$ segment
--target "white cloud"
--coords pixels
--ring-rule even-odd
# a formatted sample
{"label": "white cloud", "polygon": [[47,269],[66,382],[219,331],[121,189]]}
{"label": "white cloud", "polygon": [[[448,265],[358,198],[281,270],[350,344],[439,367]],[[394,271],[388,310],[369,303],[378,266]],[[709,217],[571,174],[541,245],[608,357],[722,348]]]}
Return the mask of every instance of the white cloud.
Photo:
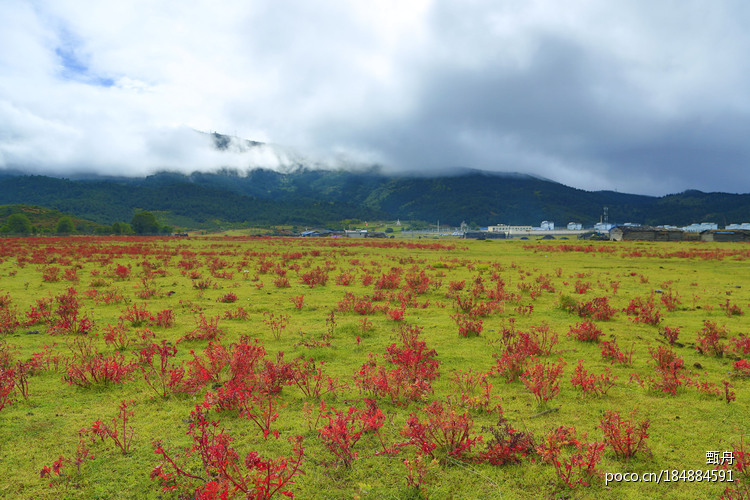
{"label": "white cloud", "polygon": [[[228,0],[93,2],[78,0],[3,1],[0,12],[0,166],[40,172],[96,171],[137,175],[163,168],[186,170],[257,166],[276,168],[300,160],[301,150],[316,163],[378,162],[392,169],[437,171],[456,166],[534,173],[578,187],[660,193],[690,188],[750,192],[750,175],[745,167],[750,156],[745,133],[750,128],[747,55],[750,38],[742,24],[750,11],[741,1],[593,2],[583,0],[561,3],[548,0],[502,0],[379,2]],[[189,129],[213,131],[284,145],[241,152],[215,152]]]}

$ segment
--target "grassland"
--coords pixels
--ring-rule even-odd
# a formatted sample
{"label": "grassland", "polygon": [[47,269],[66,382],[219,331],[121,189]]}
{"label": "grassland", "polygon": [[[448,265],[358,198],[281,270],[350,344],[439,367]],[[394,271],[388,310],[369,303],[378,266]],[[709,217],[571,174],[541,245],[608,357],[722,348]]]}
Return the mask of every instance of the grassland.
{"label": "grassland", "polygon": [[[142,348],[165,341],[178,350],[171,362],[189,375],[211,342],[227,347],[256,338],[272,364],[312,357],[338,387],[337,392],[308,397],[291,380],[280,378],[283,389],[273,396],[277,418],[267,427],[280,435],[265,437],[255,422],[237,409],[220,411],[208,402],[206,417],[228,436],[241,464],[250,451],[271,459],[293,455],[287,437],[303,435],[304,460],[289,489],[297,498],[533,498],[718,498],[731,483],[684,481],[653,483],[604,482],[605,473],[711,470],[706,453],[733,451],[750,426],[750,381],[734,365],[750,355],[742,350],[749,329],[745,313],[750,305],[750,247],[742,244],[678,243],[597,243],[370,240],[354,241],[224,237],[158,238],[67,238],[1,239],[0,288],[3,333],[0,359],[6,370],[27,362],[28,399],[17,386],[0,414],[0,493],[5,498],[178,498],[211,481],[198,455],[185,460],[185,468],[200,479],[184,479],[179,490],[167,491],[149,475],[161,461],[152,444],[159,440],[174,458],[194,443],[187,433],[197,416],[190,412],[226,387],[230,368],[217,372],[215,380],[188,392],[176,384],[165,397],[150,389],[137,365],[122,381],[69,384],[82,337],[102,356],[137,364]],[[648,447],[629,459],[618,458],[608,444],[593,475],[572,475],[591,484],[570,488],[537,450],[554,429],[574,427],[580,442],[604,443],[601,420],[610,409],[635,423],[648,422]],[[419,341],[436,353],[439,375],[411,397],[359,387],[354,378],[374,353],[379,367],[393,371],[386,348],[400,344],[399,328],[420,327]],[[425,407],[436,400],[470,423],[470,439],[483,438],[460,454],[441,447],[423,455],[422,485],[410,485],[405,460],[413,465],[418,450],[405,431],[411,415],[426,423]],[[532,332],[558,336],[550,352],[526,357],[524,367],[564,364],[557,394],[541,403],[519,378],[512,382],[497,362],[519,336]],[[352,449],[356,454],[347,465],[320,437],[329,416],[319,411],[321,402],[344,413],[351,407],[364,411],[371,397],[383,415],[380,430],[364,432]],[[501,416],[516,431],[530,435],[535,445],[513,463],[494,465],[480,459]],[[78,433],[98,421],[110,425],[123,400],[134,413],[118,437],[133,435],[126,454],[110,438],[92,440]],[[602,333],[598,342],[577,340],[569,331],[587,320],[578,311],[597,298],[605,298],[614,315],[609,319],[588,318]],[[580,359],[591,374],[611,373],[615,384],[603,395],[585,395],[570,382]],[[662,347],[682,362],[670,395],[652,354]],[[64,297],[74,295],[80,304],[76,324],[85,334],[66,332],[59,311]],[[630,363],[612,363],[602,357],[602,344],[615,340],[622,352],[633,352]],[[74,461],[80,444],[90,450],[79,466],[63,461],[62,474],[39,475],[61,457]],[[458,320],[482,324],[479,335],[460,336]],[[705,328],[715,324],[718,351],[707,348]],[[580,450],[565,446],[556,457],[564,466]],[[476,386],[455,382],[470,373],[487,375]],[[174,318],[171,326],[156,325],[157,313],[170,310]],[[49,313],[33,323],[32,309],[45,302]],[[136,309],[149,312],[140,323],[125,318]],[[679,333],[671,346],[664,334],[666,328]],[[631,307],[642,311],[650,304],[651,323]],[[304,282],[325,275],[325,285]],[[398,454],[380,452],[398,443]],[[260,364],[255,372],[266,375],[268,365]],[[346,294],[361,302],[352,308]],[[111,340],[119,323],[121,336]]]}

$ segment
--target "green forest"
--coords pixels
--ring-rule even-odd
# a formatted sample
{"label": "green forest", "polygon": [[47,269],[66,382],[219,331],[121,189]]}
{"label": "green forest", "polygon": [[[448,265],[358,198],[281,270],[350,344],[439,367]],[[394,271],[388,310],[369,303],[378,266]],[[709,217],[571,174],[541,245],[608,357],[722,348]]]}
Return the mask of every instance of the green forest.
{"label": "green forest", "polygon": [[[502,223],[537,225],[543,220],[551,220],[562,226],[572,221],[590,226],[599,221],[605,206],[611,223],[631,222],[649,225],[684,225],[707,220],[721,225],[750,221],[750,195],[692,191],[657,197],[603,191],[589,192],[531,176],[468,171],[439,177],[382,175],[377,169],[360,172],[301,169],[288,173],[259,169],[242,173],[231,171],[191,174],[163,173],[141,178],[109,178],[65,179],[43,176],[6,175],[0,179],[0,197],[5,204],[43,207],[74,218],[73,227],[76,232],[110,231],[115,223],[130,224],[137,213],[147,211],[155,215],[159,228],[212,229],[236,227],[307,226],[341,227],[345,219],[428,221],[457,226],[463,221],[473,227]],[[40,230],[54,232],[60,215],[48,216],[31,223]],[[0,214],[2,223],[11,213]]]}

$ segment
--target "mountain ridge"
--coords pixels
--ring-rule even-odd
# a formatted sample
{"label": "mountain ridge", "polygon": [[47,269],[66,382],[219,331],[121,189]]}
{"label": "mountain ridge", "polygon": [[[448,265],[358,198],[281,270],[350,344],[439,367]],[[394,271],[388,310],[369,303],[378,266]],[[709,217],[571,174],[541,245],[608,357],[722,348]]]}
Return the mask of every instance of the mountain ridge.
{"label": "mountain ridge", "polygon": [[252,169],[242,172],[230,169],[212,173],[194,171],[189,174],[165,171],[138,178],[92,176],[76,179],[34,175],[4,175],[0,180],[0,198],[3,204],[24,204],[45,206],[104,224],[129,220],[138,209],[160,211],[198,229],[221,222],[244,225],[322,225],[334,227],[349,219],[439,221],[443,224],[458,226],[462,221],[479,227],[499,223],[537,225],[543,220],[554,220],[560,225],[573,221],[589,226],[599,221],[604,207],[608,207],[610,222],[684,225],[707,220],[723,224],[750,220],[750,194],[708,193],[692,190],[660,197],[605,191],[587,191],[525,174],[509,174],[464,169],[453,174],[434,177],[386,174],[375,167],[361,172],[315,169],[300,167],[288,172],[279,172],[268,169]]}

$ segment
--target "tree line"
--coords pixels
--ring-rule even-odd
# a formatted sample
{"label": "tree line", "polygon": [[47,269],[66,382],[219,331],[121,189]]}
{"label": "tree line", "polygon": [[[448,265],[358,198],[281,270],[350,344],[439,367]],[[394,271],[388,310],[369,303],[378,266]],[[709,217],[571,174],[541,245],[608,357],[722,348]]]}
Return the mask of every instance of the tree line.
{"label": "tree line", "polygon": [[0,227],[0,234],[13,235],[26,235],[52,233],[64,235],[91,233],[95,234],[136,235],[146,235],[171,234],[175,231],[172,226],[159,224],[154,214],[148,211],[139,211],[134,215],[129,223],[117,221],[110,225],[100,224],[85,226],[77,225],[72,217],[65,215],[58,218],[57,223],[53,231],[34,224],[27,214],[21,212],[11,213]]}

